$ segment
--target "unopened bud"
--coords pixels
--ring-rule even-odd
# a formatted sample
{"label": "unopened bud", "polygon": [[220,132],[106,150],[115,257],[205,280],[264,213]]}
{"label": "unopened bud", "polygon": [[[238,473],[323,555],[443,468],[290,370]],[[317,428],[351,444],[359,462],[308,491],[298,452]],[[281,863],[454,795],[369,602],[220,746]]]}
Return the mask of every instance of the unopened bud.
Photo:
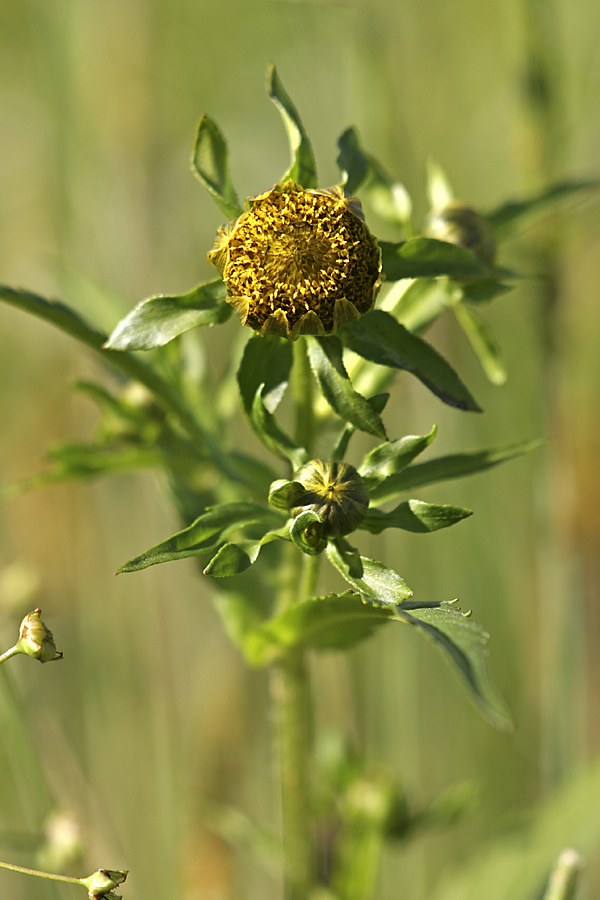
{"label": "unopened bud", "polygon": [[112,870],[100,869],[91,874],[87,879],[83,879],[83,884],[87,887],[90,900],[114,900],[118,895],[112,893],[113,889],[125,881],[127,877],[128,871],[124,870]]}
{"label": "unopened bud", "polygon": [[307,511],[314,512],[322,524],[324,536],[334,538],[351,533],[356,529],[366,514],[369,503],[369,496],[367,488],[358,472],[349,464],[336,460],[312,460],[303,466],[294,476],[294,481],[300,484],[304,490],[295,494],[292,499],[293,504],[288,511],[293,518]]}
{"label": "unopened bud", "polygon": [[496,253],[496,245],[492,229],[487,220],[469,206],[458,202],[454,202],[432,213],[427,222],[426,235],[433,238],[455,244],[471,251],[487,265],[493,265]]}
{"label": "unopened bud", "polygon": [[38,608],[26,616],[21,623],[19,638],[16,646],[19,652],[40,660],[42,663],[62,658],[62,652],[57,651],[52,633],[41,620],[41,610]]}

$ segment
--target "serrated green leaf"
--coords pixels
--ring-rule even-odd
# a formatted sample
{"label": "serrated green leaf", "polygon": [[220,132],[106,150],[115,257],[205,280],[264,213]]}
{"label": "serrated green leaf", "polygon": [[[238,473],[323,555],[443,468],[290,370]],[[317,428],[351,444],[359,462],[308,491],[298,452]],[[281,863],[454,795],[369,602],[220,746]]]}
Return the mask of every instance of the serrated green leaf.
{"label": "serrated green leaf", "polygon": [[306,450],[295,442],[279,425],[274,416],[268,410],[263,399],[263,386],[260,386],[255,395],[252,407],[250,420],[254,431],[264,445],[274,453],[285,459],[289,460],[293,470],[300,468],[308,459]]}
{"label": "serrated green leaf", "polygon": [[278,519],[277,515],[269,508],[252,503],[238,502],[209,508],[188,527],[129,561],[118,570],[119,573],[128,573],[141,570],[150,566],[179,559],[203,555],[211,551],[222,542],[224,538],[234,531],[250,524],[263,523],[267,525]]}
{"label": "serrated green leaf", "polygon": [[465,334],[485,373],[491,382],[496,385],[501,385],[505,383],[507,375],[502,352],[490,328],[477,312],[463,304],[454,306],[455,315]]}
{"label": "serrated green leaf", "polygon": [[485,216],[499,236],[504,237],[530,215],[540,212],[577,193],[600,188],[600,180],[594,178],[593,180],[567,181],[556,184],[529,198],[518,200],[513,200],[503,204]]}
{"label": "serrated green leaf", "polygon": [[105,345],[106,349],[119,350],[147,350],[162,346],[190,329],[201,326],[219,324],[226,322],[232,312],[232,307],[225,301],[226,289],[222,280],[218,279],[198,286],[186,294],[170,296],[158,296],[149,298],[140,302],[116,326]]}
{"label": "serrated green leaf", "polygon": [[469,391],[444,357],[428,343],[399,324],[390,314],[380,310],[373,310],[361,318],[359,322],[344,326],[339,335],[346,346],[362,357],[378,364],[408,371],[414,375],[444,402],[456,408],[468,411],[481,411]]}
{"label": "serrated green leaf", "polygon": [[411,499],[400,504],[393,510],[386,512],[376,509],[369,509],[359,528],[377,535],[387,528],[400,528],[411,532],[424,533],[436,531],[450,526],[472,515],[472,510],[453,506],[432,504],[417,500]]}
{"label": "serrated green leaf", "polygon": [[246,344],[237,377],[238,385],[245,413],[250,417],[256,393],[261,385],[264,385],[262,392],[263,401],[269,413],[274,412],[282,398],[288,385],[293,359],[293,349],[290,341],[271,335],[253,335]]}
{"label": "serrated green leaf", "polygon": [[414,595],[400,576],[395,572],[378,561],[359,555],[356,550],[343,539],[339,539],[334,542],[330,542],[327,547],[327,555],[332,564],[355,591],[359,592],[365,599],[379,604],[392,605],[397,605]]}
{"label": "serrated green leaf", "polygon": [[514,444],[505,447],[450,455],[409,466],[402,472],[390,476],[370,491],[371,502],[379,504],[391,499],[399,493],[413,488],[451,479],[472,475],[524,454],[540,446],[541,441],[533,440]]}
{"label": "serrated green leaf", "polygon": [[479,258],[469,250],[454,244],[427,237],[416,237],[400,243],[379,242],[382,255],[382,269],[387,281],[394,281],[406,278],[435,277],[446,275],[456,278],[481,277],[491,272]]}
{"label": "serrated green leaf", "polygon": [[352,195],[356,193],[366,180],[369,174],[370,166],[367,158],[361,149],[359,139],[355,129],[351,127],[343,132],[337,143],[339,153],[336,161],[342,175],[342,184],[346,192]]}
{"label": "serrated green leaf", "polygon": [[192,170],[210,194],[218,207],[228,219],[235,218],[242,214],[243,210],[232,184],[229,168],[229,159],[227,145],[217,126],[208,116],[204,115],[200,119],[197,126],[191,161]]}
{"label": "serrated green leaf", "polygon": [[385,429],[379,415],[364,397],[354,391],[342,360],[343,344],[335,337],[322,338],[306,337],[310,364],[324,397],[336,414],[359,430],[384,439],[386,435]]}
{"label": "serrated green leaf", "polygon": [[486,646],[489,635],[467,615],[462,613],[448,602],[444,602],[437,608],[404,610],[399,606],[396,613],[407,622],[421,630],[434,641],[452,663],[469,690],[471,698],[485,718],[496,728],[506,731],[512,730],[512,724],[498,695],[491,681],[488,667]]}
{"label": "serrated green leaf", "polygon": [[316,164],[311,143],[305,131],[296,108],[280,80],[274,65],[270,64],[267,75],[267,93],[277,107],[282,117],[288,138],[291,154],[291,166],[281,179],[282,182],[293,181],[306,189],[317,188]]}
{"label": "serrated green leaf", "polygon": [[390,475],[401,472],[432,443],[437,433],[437,427],[435,424],[429,434],[421,436],[407,435],[399,439],[382,444],[366,454],[358,468],[358,472],[365,480],[369,487],[377,485]]}
{"label": "serrated green leaf", "polygon": [[[343,460],[347,451],[350,439],[356,430],[355,426],[350,423],[346,423],[339,435],[330,456],[334,459]],[[383,412],[390,395],[386,393],[382,393],[366,399],[373,411],[379,415]]]}
{"label": "serrated green leaf", "polygon": [[239,574],[255,563],[263,546],[276,540],[289,540],[289,528],[284,526],[284,528],[268,531],[259,539],[244,539],[224,544],[211,560],[204,570],[204,574],[216,577],[224,577]]}
{"label": "serrated green leaf", "polygon": [[259,667],[269,665],[292,650],[303,648],[318,650],[345,650],[371,636],[374,631],[395,618],[394,612],[391,608],[376,607],[369,603],[365,604],[358,594],[348,591],[340,595],[332,594],[299,603],[246,635],[244,646],[245,654],[250,664]]}

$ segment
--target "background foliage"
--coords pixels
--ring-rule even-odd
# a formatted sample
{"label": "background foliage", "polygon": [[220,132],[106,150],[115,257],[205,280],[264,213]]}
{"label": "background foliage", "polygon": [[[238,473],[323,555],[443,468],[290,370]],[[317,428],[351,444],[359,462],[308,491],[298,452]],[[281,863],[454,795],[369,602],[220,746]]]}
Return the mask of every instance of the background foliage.
{"label": "background foliage", "polygon": [[[230,2],[226,6],[185,0],[0,1],[0,280],[65,299],[107,331],[141,297],[180,292],[214,275],[205,257],[222,217],[188,171],[189,150],[198,113],[213,115],[229,138],[234,179],[242,197],[269,189],[288,161],[285,136],[264,91],[265,64],[273,57],[313,139],[324,186],[337,180],[335,140],[352,123],[389,172],[406,184],[416,202],[417,222],[426,213],[425,168],[429,155],[442,163],[459,197],[485,211],[512,195],[535,192],[551,178],[597,175],[600,77],[595,42],[600,14],[591,0],[490,4],[437,0],[434,10],[417,2]],[[491,632],[492,672],[519,725],[514,736],[494,732],[474,713],[438,656],[411,634],[382,633],[347,656],[326,655],[315,661],[320,719],[345,729],[374,765],[382,761],[403,780],[410,802],[425,803],[454,785],[461,798],[474,797],[474,811],[448,830],[419,838],[386,858],[380,898],[396,896],[399,882],[410,899],[455,896],[447,885],[492,838],[523,822],[531,808],[598,753],[598,568],[600,519],[597,272],[600,225],[596,206],[580,201],[567,205],[568,215],[536,220],[516,247],[505,245],[499,262],[535,275],[487,310],[507,357],[509,380],[501,389],[488,385],[455,323],[443,318],[430,336],[455,365],[485,411],[483,416],[456,414],[406,378],[394,396],[401,433],[425,434],[437,422],[436,453],[500,445],[544,434],[545,448],[468,481],[437,486],[431,500],[473,508],[476,514],[458,527],[430,536],[388,533],[372,539],[422,596],[451,599],[451,589]],[[274,811],[264,673],[247,672],[225,637],[210,602],[210,586],[187,561],[113,579],[116,567],[178,529],[154,475],[120,475],[103,483],[60,486],[6,499],[0,511],[0,628],[8,646],[21,615],[38,603],[66,658],[40,680],[37,667],[14,664],[10,685],[1,674],[0,835],[4,855],[28,848],[56,802],[81,822],[89,870],[100,860],[131,869],[127,897],[271,897],[270,875],[244,850],[234,855],[219,835],[225,830],[244,838],[244,823],[217,810],[233,801],[265,824]],[[71,381],[98,374],[97,361],[63,336],[11,309],[0,307],[0,484],[9,484],[40,470],[48,443],[88,436],[96,421],[93,403],[67,390]],[[239,355],[242,337],[236,320],[212,332],[206,366],[219,373]],[[14,897],[46,896],[47,890],[5,874],[0,883]],[[368,208],[368,224],[382,238],[395,238]],[[600,875],[591,855],[587,879],[591,895]],[[15,693],[26,706],[26,724],[16,714]],[[239,444],[253,440],[240,421]]]}

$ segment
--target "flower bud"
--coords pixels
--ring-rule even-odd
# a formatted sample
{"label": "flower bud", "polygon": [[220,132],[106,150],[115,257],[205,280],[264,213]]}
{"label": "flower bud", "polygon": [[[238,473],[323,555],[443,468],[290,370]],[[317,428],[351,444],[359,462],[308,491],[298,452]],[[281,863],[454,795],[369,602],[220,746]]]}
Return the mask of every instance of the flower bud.
{"label": "flower bud", "polygon": [[19,638],[16,646],[19,652],[40,660],[42,663],[62,658],[63,654],[56,649],[52,633],[41,620],[41,610],[38,608],[26,616],[21,623]]}
{"label": "flower bud", "polygon": [[442,208],[433,212],[428,219],[426,230],[426,236],[458,245],[471,251],[487,265],[493,265],[496,254],[496,245],[492,229],[488,222],[472,208],[459,202],[453,202]]}
{"label": "flower bud", "polygon": [[348,534],[356,529],[366,514],[369,503],[368,491],[360,475],[351,465],[337,460],[312,460],[303,466],[294,476],[294,481],[300,484],[304,490],[295,492],[290,498],[292,504],[289,509],[290,516],[295,517],[304,512],[312,512],[318,517],[323,526],[323,534],[327,537],[337,537]]}
{"label": "flower bud", "polygon": [[83,884],[87,887],[90,900],[104,900],[104,898],[112,900],[118,896],[111,892],[116,887],[125,881],[128,873],[126,870],[113,870],[99,869],[86,879],[83,880]]}

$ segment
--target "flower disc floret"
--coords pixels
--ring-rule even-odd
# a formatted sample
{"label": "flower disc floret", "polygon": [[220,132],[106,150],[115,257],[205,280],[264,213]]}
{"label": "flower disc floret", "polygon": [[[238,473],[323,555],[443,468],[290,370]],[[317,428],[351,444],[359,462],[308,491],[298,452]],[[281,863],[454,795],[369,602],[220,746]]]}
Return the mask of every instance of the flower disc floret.
{"label": "flower disc floret", "polygon": [[219,231],[208,259],[219,269],[227,288],[227,298],[242,322],[260,333],[275,333],[294,340],[301,334],[331,334],[346,322],[356,320],[371,309],[381,282],[381,256],[377,243],[364,222],[360,205],[357,199],[345,196],[341,188],[326,190],[305,190],[290,181],[250,201],[248,210]]}

